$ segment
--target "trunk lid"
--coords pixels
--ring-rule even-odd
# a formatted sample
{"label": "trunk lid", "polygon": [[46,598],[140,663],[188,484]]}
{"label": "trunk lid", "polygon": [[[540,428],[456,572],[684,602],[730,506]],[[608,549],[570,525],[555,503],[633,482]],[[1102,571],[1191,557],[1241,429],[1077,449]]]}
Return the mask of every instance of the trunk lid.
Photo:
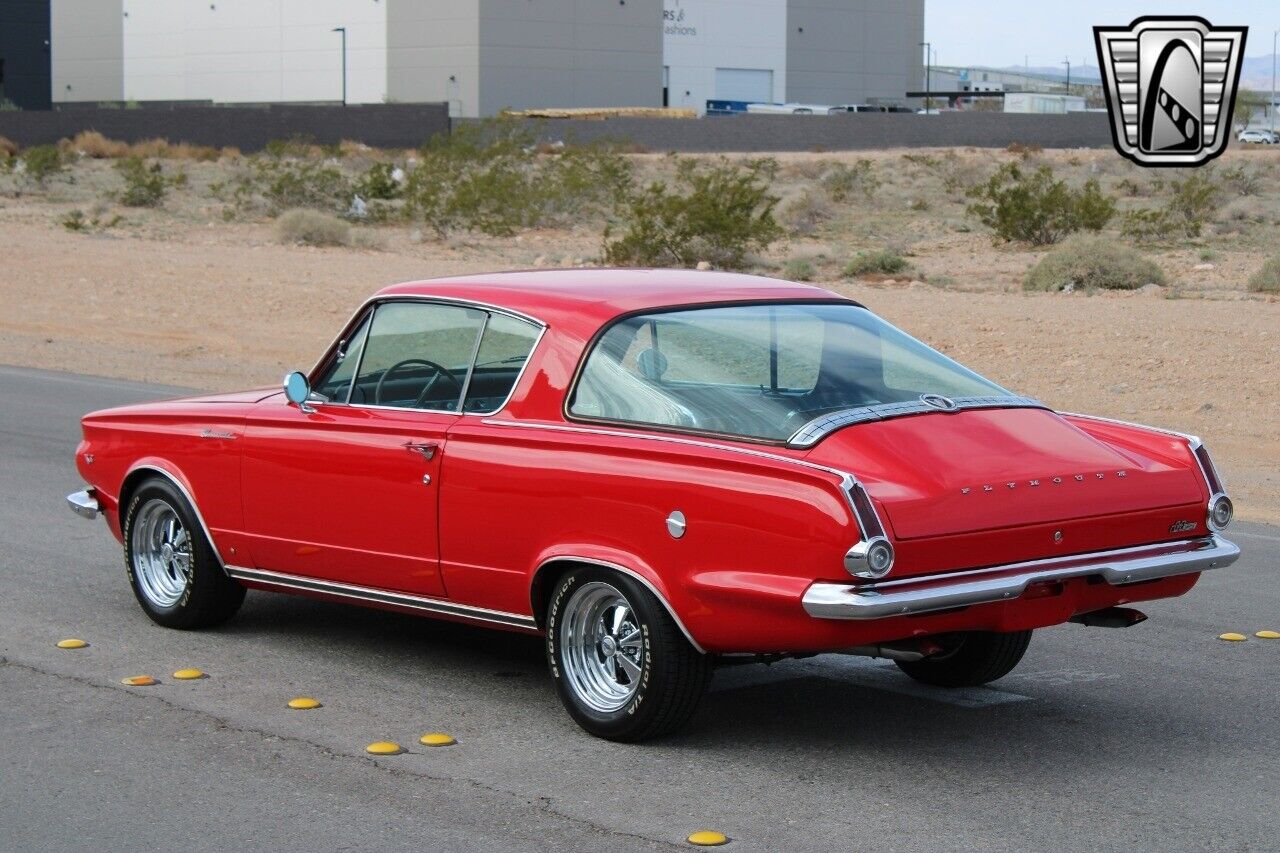
{"label": "trunk lid", "polygon": [[1009,408],[918,415],[856,425],[829,435],[805,457],[811,461],[854,472],[880,506],[897,540],[911,540],[1029,527],[1081,519],[1111,519],[1128,514],[1146,516],[1156,509],[1183,507],[1203,500],[1205,488],[1193,468],[1106,444],[1055,413],[1043,409]]}

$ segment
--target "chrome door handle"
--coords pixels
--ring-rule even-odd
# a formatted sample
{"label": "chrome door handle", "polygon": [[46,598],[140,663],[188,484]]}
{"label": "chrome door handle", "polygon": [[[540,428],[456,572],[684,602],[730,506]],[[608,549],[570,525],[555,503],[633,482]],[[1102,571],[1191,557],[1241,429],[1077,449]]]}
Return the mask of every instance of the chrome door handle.
{"label": "chrome door handle", "polygon": [[433,459],[438,448],[438,444],[431,442],[414,442],[410,441],[405,443],[403,447],[411,452],[416,452],[421,454],[424,459],[428,461]]}

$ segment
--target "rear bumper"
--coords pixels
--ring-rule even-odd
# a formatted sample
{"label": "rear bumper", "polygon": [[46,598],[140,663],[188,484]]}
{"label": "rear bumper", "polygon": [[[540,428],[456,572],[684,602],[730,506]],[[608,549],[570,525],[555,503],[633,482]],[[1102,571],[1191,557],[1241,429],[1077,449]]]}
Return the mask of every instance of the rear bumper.
{"label": "rear bumper", "polygon": [[66,499],[69,507],[76,514],[84,518],[93,520],[101,513],[101,509],[93,489],[85,489],[68,495]]}
{"label": "rear bumper", "polygon": [[963,572],[860,585],[814,583],[802,597],[803,608],[811,616],[822,619],[867,620],[935,612],[1019,598],[1032,584],[1095,576],[1116,587],[1226,567],[1239,559],[1239,547],[1216,535],[1184,541],[1027,562]]}

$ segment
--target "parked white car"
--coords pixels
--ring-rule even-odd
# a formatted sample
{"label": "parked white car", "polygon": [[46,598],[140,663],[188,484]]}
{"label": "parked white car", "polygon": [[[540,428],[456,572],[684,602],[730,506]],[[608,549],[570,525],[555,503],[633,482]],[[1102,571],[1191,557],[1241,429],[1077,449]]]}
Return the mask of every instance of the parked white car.
{"label": "parked white car", "polygon": [[1267,130],[1247,129],[1239,133],[1237,140],[1242,143],[1263,144],[1275,144],[1280,143],[1280,137]]}

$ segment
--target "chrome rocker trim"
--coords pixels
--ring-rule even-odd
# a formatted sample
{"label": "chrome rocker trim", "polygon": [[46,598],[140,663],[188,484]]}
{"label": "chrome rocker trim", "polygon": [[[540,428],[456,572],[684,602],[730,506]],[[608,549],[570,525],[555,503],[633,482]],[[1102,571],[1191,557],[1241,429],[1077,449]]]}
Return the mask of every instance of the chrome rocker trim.
{"label": "chrome rocker trim", "polygon": [[91,489],[85,489],[66,496],[66,500],[71,511],[84,518],[91,520],[95,519],[101,512],[100,506]]}
{"label": "chrome rocker trim", "polygon": [[927,613],[1016,599],[1033,583],[1098,575],[1113,586],[1119,586],[1226,567],[1237,561],[1241,550],[1231,542],[1215,535],[1191,540],[1032,561],[946,575],[934,575],[866,585],[814,583],[801,598],[804,609],[812,617],[828,619],[865,620]]}
{"label": "chrome rocker trim", "polygon": [[485,623],[536,631],[537,625],[531,616],[486,609],[427,597],[269,571],[228,565],[225,570],[230,577],[284,590],[314,592],[364,603],[391,605],[432,614],[450,616]]}

